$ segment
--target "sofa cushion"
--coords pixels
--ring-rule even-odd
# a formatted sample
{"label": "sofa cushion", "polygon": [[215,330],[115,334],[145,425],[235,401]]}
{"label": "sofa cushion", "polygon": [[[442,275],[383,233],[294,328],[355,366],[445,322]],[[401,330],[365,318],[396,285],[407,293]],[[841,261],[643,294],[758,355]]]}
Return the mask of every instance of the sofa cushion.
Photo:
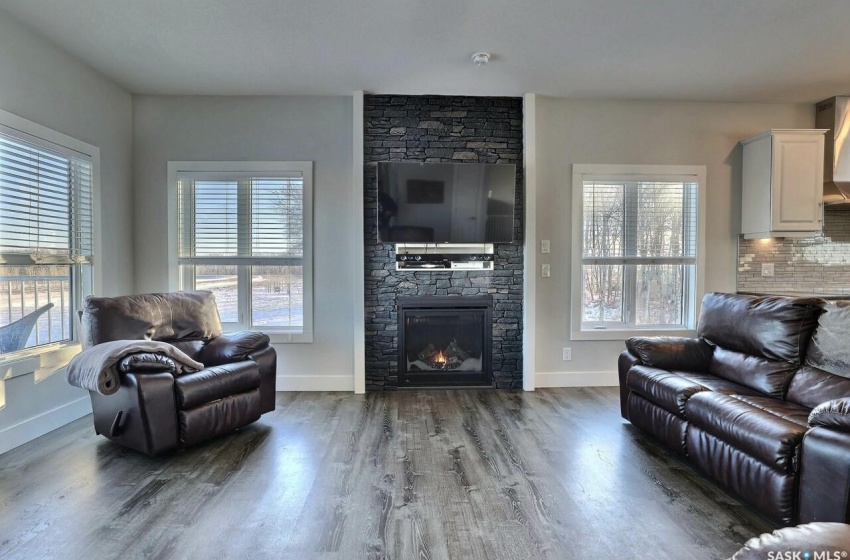
{"label": "sofa cushion", "polygon": [[256,363],[252,361],[245,361],[231,364],[209,367],[197,372],[175,378],[175,387],[179,409],[184,410],[221,399],[230,395],[246,392],[258,388],[260,384],[260,376],[259,369]]}
{"label": "sofa cushion", "polygon": [[703,386],[708,390],[725,394],[732,394],[754,396],[761,396],[761,393],[755,390],[726,379],[706,373],[677,371],[672,372],[690,381]]}
{"label": "sofa cushion", "polygon": [[803,406],[813,408],[827,401],[846,397],[850,397],[850,379],[832,374],[815,367],[802,366],[793,377],[788,388],[786,399]]}
{"label": "sofa cushion", "polygon": [[795,365],[782,361],[769,360],[758,356],[733,351],[718,347],[713,354],[709,368],[709,373],[745,386],[771,397],[779,399],[783,397],[792,378],[797,369]]}
{"label": "sofa cushion", "polygon": [[703,392],[692,396],[685,404],[685,413],[691,424],[770,466],[785,472],[793,472],[793,460],[796,450],[808,428],[807,423],[809,409],[796,404],[764,397],[727,395],[711,392]]}
{"label": "sofa cushion", "polygon": [[844,377],[850,377],[850,333],[850,301],[831,301],[824,304],[824,311],[818,319],[818,326],[813,335],[806,357],[806,364],[813,366],[833,374]]}
{"label": "sofa cushion", "polygon": [[759,297],[717,293],[709,293],[703,298],[698,327],[698,334],[719,347],[772,360],[780,360],[795,364],[801,363],[810,339],[822,310],[823,300],[815,298],[790,298],[771,296]]}
{"label": "sofa cushion", "polygon": [[707,390],[705,387],[676,374],[668,371],[641,365],[636,365],[629,370],[626,381],[629,389],[654,404],[681,417],[684,417],[686,401],[693,395],[701,391]]}

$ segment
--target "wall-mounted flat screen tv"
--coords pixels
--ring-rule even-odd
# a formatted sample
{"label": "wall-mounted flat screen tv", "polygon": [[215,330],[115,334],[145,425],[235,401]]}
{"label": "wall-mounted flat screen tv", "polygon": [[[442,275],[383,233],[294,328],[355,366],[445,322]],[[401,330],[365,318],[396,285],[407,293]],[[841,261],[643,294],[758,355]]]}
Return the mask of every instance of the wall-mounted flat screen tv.
{"label": "wall-mounted flat screen tv", "polygon": [[503,164],[378,162],[378,241],[396,243],[513,243],[516,165]]}

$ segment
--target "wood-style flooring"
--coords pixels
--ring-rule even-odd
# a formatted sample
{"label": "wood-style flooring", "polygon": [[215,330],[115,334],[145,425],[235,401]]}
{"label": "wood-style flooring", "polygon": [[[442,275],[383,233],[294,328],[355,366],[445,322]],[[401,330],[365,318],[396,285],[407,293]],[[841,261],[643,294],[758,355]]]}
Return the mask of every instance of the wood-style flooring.
{"label": "wood-style flooring", "polygon": [[0,456],[0,559],[380,559],[635,559],[716,560],[729,557],[746,539],[774,528],[619,417],[616,388],[541,389],[532,393],[485,390],[418,390],[355,395],[346,393],[279,393],[276,411],[236,433],[179,453],[151,459],[94,435],[89,416]]}

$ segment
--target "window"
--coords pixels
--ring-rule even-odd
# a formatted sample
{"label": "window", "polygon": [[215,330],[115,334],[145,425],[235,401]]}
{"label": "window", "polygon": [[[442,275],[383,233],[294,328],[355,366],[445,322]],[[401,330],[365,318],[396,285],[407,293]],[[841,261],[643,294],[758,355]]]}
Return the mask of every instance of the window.
{"label": "window", "polygon": [[695,328],[697,294],[701,292],[701,210],[705,170],[702,166],[621,166],[573,165],[573,307],[572,333],[574,339],[621,339],[624,331],[687,331]]}
{"label": "window", "polygon": [[223,325],[229,331],[255,329],[272,334],[274,341],[310,342],[312,338],[312,293],[311,240],[312,162],[170,162],[169,171],[176,186],[177,208],[177,223],[175,239],[179,289],[207,289],[214,292]]}
{"label": "window", "polygon": [[93,202],[99,152],[97,148],[0,110],[0,357],[15,357],[35,347],[52,348],[76,339],[74,315],[83,297],[92,293],[92,262],[94,255],[93,219]]}

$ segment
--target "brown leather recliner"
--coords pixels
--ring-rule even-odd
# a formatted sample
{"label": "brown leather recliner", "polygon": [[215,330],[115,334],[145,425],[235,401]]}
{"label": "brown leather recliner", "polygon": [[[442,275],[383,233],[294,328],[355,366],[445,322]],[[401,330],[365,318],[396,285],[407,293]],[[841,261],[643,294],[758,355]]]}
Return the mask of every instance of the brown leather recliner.
{"label": "brown leather recliner", "polygon": [[205,366],[195,373],[177,374],[155,356],[125,358],[121,365],[120,388],[113,394],[105,395],[90,390],[96,432],[118,443],[153,456],[169,450],[186,447],[231,431],[258,420],[260,415],[275,409],[276,354],[265,334],[247,331],[223,334],[213,294],[208,291],[183,292],[88,298],[81,313],[82,333],[85,345],[95,345],[116,340],[153,340],[169,343]]}

